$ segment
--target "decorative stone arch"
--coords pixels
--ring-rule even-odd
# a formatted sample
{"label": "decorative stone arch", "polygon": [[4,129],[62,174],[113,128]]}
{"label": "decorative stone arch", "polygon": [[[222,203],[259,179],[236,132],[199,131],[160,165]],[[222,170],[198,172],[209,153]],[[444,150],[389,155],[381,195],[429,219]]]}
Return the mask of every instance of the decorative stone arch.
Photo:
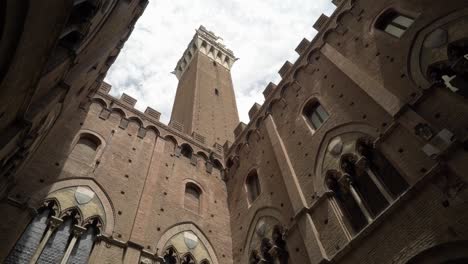
{"label": "decorative stone arch", "polygon": [[143,122],[140,118],[136,116],[133,116],[128,118],[129,122],[133,122],[138,124],[139,127],[144,127]]}
{"label": "decorative stone arch", "polygon": [[306,62],[307,60],[308,64],[313,64],[315,61],[315,56],[319,55],[320,57],[321,53],[319,48],[315,48],[313,49],[308,53],[306,57]]}
{"label": "decorative stone arch", "polygon": [[[277,97],[279,98],[274,98],[268,105],[267,111],[272,115],[274,114],[273,110],[276,105],[280,103],[278,102],[283,102],[283,110],[286,106],[287,105],[285,100],[284,97]],[[281,90],[282,93],[284,88],[285,90],[287,87],[288,86],[284,86]]]}
{"label": "decorative stone arch", "polygon": [[102,155],[107,144],[103,136],[100,134],[94,131],[88,129],[84,129],[77,133],[76,135],[72,142],[68,151],[69,156],[72,152],[74,148],[81,138],[84,138],[89,137],[94,139],[92,140],[98,140],[100,144],[98,146],[95,153],[94,161],[100,159],[101,155]]}
{"label": "decorative stone arch", "polygon": [[97,104],[101,105],[103,109],[106,109],[108,106],[106,102],[106,101],[101,98],[95,98],[97,97],[91,99],[91,104]]}
{"label": "decorative stone arch", "polygon": [[168,141],[172,141],[170,142],[174,143],[175,147],[179,146],[178,145],[178,143],[175,137],[171,135],[166,135],[165,137],[164,135],[164,140]]}
{"label": "decorative stone arch", "polygon": [[216,168],[221,171],[225,168],[224,167],[222,163],[219,159],[214,158],[214,159],[212,158],[211,160],[213,164],[214,168]]}
{"label": "decorative stone arch", "polygon": [[213,247],[207,237],[201,229],[195,224],[191,222],[186,222],[169,227],[164,233],[161,237],[156,246],[156,250],[163,250],[166,244],[171,238],[180,233],[186,231],[190,231],[194,233],[202,243],[205,247],[208,253],[211,258],[213,264],[220,264],[218,257]]}
{"label": "decorative stone arch", "polygon": [[[31,198],[28,203],[29,207],[34,208],[40,208],[44,202],[44,198],[53,193],[59,190],[79,186],[88,188],[93,191],[96,196],[99,200],[102,205],[104,213],[105,221],[102,222],[102,231],[107,235],[111,235],[114,229],[115,221],[115,212],[114,207],[112,201],[108,195],[100,185],[93,179],[85,178],[87,179],[81,179],[78,178],[74,179],[67,179],[56,182],[50,185],[44,187],[35,192]],[[61,208],[61,210],[67,210],[67,208]],[[85,220],[89,218],[86,218],[82,220]]]}
{"label": "decorative stone arch", "polygon": [[119,114],[121,118],[126,118],[126,113],[120,108],[111,108],[111,114],[113,113],[117,113]]}
{"label": "decorative stone arch", "polygon": [[427,77],[427,73],[425,69],[421,68],[421,55],[423,51],[424,46],[423,46],[426,39],[430,34],[439,28],[450,25],[451,24],[456,23],[462,19],[468,17],[468,7],[442,16],[428,24],[417,33],[414,38],[411,47],[409,51],[410,56],[408,65],[411,79],[416,85],[426,89],[430,87],[430,83]]}
{"label": "decorative stone arch", "polygon": [[203,151],[198,151],[196,154],[200,157],[206,161],[210,160],[209,159],[207,154]]}
{"label": "decorative stone arch", "polygon": [[274,207],[262,207],[257,210],[254,215],[250,224],[248,231],[245,237],[244,236],[242,263],[249,263],[249,259],[250,255],[249,248],[251,244],[255,234],[257,226],[262,218],[269,217],[276,219],[279,224],[282,225],[287,222],[285,217],[282,215],[280,210]]}
{"label": "decorative stone arch", "polygon": [[144,128],[149,132],[150,131],[152,131],[156,136],[156,137],[160,136],[160,132],[159,131],[156,127],[152,125],[149,125]]}
{"label": "decorative stone arch", "polygon": [[341,135],[352,133],[360,134],[363,136],[368,136],[376,138],[378,136],[376,128],[372,127],[366,123],[360,122],[349,122],[337,126],[327,131],[320,142],[318,151],[315,156],[311,157],[311,160],[315,160],[313,171],[315,172],[315,176],[313,179],[313,186],[318,194],[325,193],[328,189],[325,182],[325,175],[323,169],[323,162],[328,149],[329,145],[333,139]]}
{"label": "decorative stone arch", "polygon": [[411,258],[406,264],[439,264],[443,263],[450,264],[459,264],[468,262],[468,250],[467,252],[468,244],[468,240],[460,240],[458,241],[453,241],[440,244],[434,246],[430,248],[424,250]]}

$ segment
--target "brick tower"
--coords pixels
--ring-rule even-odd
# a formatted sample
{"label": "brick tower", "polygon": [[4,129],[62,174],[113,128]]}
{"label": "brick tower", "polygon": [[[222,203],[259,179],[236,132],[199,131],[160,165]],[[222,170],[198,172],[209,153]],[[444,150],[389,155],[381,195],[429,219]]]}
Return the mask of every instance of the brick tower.
{"label": "brick tower", "polygon": [[184,53],[182,57],[178,62],[174,72],[179,80],[177,91],[171,117],[171,125],[186,133],[202,139],[207,144],[211,146],[215,143],[222,144],[227,140],[232,142],[234,138],[233,130],[239,122],[238,114],[230,71],[231,68],[236,59],[232,51],[228,49],[220,42],[220,38],[211,32],[206,30],[204,26],[200,26]]}

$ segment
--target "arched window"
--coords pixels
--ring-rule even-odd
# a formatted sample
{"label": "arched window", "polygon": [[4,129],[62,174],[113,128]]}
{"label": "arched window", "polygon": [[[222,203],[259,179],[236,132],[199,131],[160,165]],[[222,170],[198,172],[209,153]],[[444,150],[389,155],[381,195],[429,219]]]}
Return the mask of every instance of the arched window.
{"label": "arched window", "polygon": [[401,14],[392,9],[387,11],[379,17],[376,23],[376,28],[386,32],[386,33],[390,34],[395,37],[400,38],[405,32],[413,23],[414,19],[407,16]]}
{"label": "arched window", "polygon": [[198,214],[200,213],[201,203],[201,195],[202,193],[200,188],[196,185],[192,183],[187,183],[185,189],[184,204],[184,208],[185,208],[189,210]]}
{"label": "arched window", "polygon": [[90,134],[82,134],[73,149],[70,155],[70,156],[79,161],[87,165],[92,165],[96,157],[96,153],[98,149],[101,144],[100,140],[95,136]]}
{"label": "arched window", "polygon": [[246,179],[246,186],[248,194],[248,198],[250,203],[253,203],[261,193],[261,189],[259,179],[256,170],[252,170],[249,174]]}
{"label": "arched window", "polygon": [[407,182],[385,157],[384,155],[375,148],[371,139],[367,138],[356,139],[356,154],[345,154],[341,156],[340,168],[337,170],[331,170],[327,172],[326,179],[326,185],[331,190],[351,229],[351,233],[356,234],[372,221],[390,205],[394,202],[394,200],[406,190],[409,186]]}
{"label": "arched window", "polygon": [[303,112],[303,114],[309,122],[313,129],[316,130],[323,124],[328,117],[329,116],[327,112],[323,106],[316,100],[310,100],[305,106]]}
{"label": "arched window", "polygon": [[203,260],[199,263],[202,264],[209,264],[211,263],[207,260]]}
{"label": "arched window", "polygon": [[333,191],[334,197],[340,208],[349,225],[350,231],[354,234],[358,233],[361,230],[368,224],[366,217],[356,201],[349,190],[347,183],[345,178],[341,178],[334,172],[329,172],[326,179],[326,183],[328,188]]}
{"label": "arched window", "polygon": [[8,264],[21,263],[63,263],[86,264],[92,250],[95,238],[98,232],[97,220],[85,227],[79,226],[77,221],[79,214],[75,211],[66,212],[62,218],[54,217],[52,211],[53,203],[50,202],[48,207],[39,210],[40,213],[33,219],[4,262]]}
{"label": "arched window", "polygon": [[181,260],[181,264],[195,264],[196,262],[194,258],[191,254],[190,255],[189,253],[184,256],[183,256]]}
{"label": "arched window", "polygon": [[164,255],[163,260],[164,258],[164,263],[169,264],[177,264],[177,252],[175,248],[171,246],[172,247],[167,248]]}

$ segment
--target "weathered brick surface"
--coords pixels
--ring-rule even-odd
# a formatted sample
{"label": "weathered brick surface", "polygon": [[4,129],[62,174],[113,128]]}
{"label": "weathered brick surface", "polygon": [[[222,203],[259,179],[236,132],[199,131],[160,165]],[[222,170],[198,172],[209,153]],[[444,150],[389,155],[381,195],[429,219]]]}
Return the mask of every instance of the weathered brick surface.
{"label": "weathered brick surface", "polygon": [[[142,113],[112,97],[103,89],[94,96],[91,103],[80,107],[76,96],[64,96],[64,111],[51,130],[40,138],[42,143],[15,175],[16,186],[8,189],[8,202],[0,202],[0,210],[7,216],[0,220],[0,260],[4,260],[16,243],[25,250],[12,252],[6,263],[26,262],[45,227],[34,224],[26,227],[30,219],[25,207],[39,208],[47,194],[59,186],[87,185],[100,195],[109,213],[89,259],[90,263],[138,263],[142,251],[147,256],[162,255],[169,237],[191,228],[211,250],[218,263],[246,263],[253,248],[251,241],[261,234],[262,217],[272,217],[287,230],[284,235],[291,263],[406,263],[429,248],[443,249],[446,243],[468,239],[467,186],[468,156],[466,149],[468,114],[466,99],[440,85],[431,85],[426,75],[428,64],[447,58],[447,43],[432,49],[423,44],[428,34],[437,29],[447,31],[447,40],[452,41],[466,37],[467,11],[464,1],[436,2],[429,0],[374,1],[370,0],[350,1],[346,0],[320,25],[321,30],[312,42],[302,41],[297,61],[281,71],[282,79],[269,93],[264,104],[255,107],[249,124],[238,126],[235,140],[232,133],[238,122],[230,72],[203,53],[194,54],[180,81],[172,119],[180,129],[159,123],[154,113]],[[332,139],[350,137],[349,134],[369,136],[377,149],[408,183],[408,188],[360,232],[350,231],[347,217],[334,202],[325,180],[324,160],[326,155],[336,150],[328,147]],[[64,63],[41,79],[36,97],[38,101],[57,83],[68,84],[70,93],[78,92],[81,87],[88,92],[98,72],[82,75],[95,65],[102,75],[118,53],[115,43],[123,31],[130,34],[128,10],[143,5],[145,1],[121,1],[102,28],[100,37],[89,41],[90,49],[78,56],[74,66]],[[401,38],[396,38],[375,27],[374,22],[388,7],[415,20]],[[443,129],[451,131],[457,139],[443,155],[429,158],[422,149],[431,142],[420,133],[422,124],[429,138]],[[50,241],[39,262],[54,264],[63,252],[68,232],[64,224]],[[320,103],[330,116],[315,130],[303,115],[303,108],[311,99]],[[255,201],[248,200],[245,178],[255,168],[259,177],[261,193]],[[72,253],[71,263],[85,263],[92,241],[86,234]],[[75,146],[82,133],[90,133],[101,141],[96,152]],[[185,204],[185,185],[195,184],[201,191],[199,206]],[[458,245],[452,253],[440,252],[446,261],[466,253]],[[190,159],[180,154],[183,143],[189,145],[195,155]],[[223,156],[212,143],[230,140]],[[206,165],[210,158],[226,164],[225,170]],[[339,165],[340,155],[356,152],[348,145],[334,160]],[[10,105],[7,120],[14,120],[16,110]],[[59,79],[70,66],[66,80]],[[15,87],[26,87],[28,82],[19,82]],[[40,116],[35,116],[32,121],[34,128]],[[77,96],[84,99],[86,92]],[[52,15],[62,12],[55,9]]]}

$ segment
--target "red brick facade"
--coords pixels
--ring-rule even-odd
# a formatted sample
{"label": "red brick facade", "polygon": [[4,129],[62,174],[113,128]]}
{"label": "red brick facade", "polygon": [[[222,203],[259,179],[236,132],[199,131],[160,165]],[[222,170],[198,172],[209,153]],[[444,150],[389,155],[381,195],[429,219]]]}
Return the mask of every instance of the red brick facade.
{"label": "red brick facade", "polygon": [[[10,69],[1,79],[3,101],[15,92],[10,87],[15,83],[21,87],[38,87],[32,92],[16,90],[15,104],[5,104],[4,138],[10,137],[1,147],[3,172],[0,208],[4,214],[0,223],[0,260],[9,263],[27,263],[33,256],[42,261],[66,257],[80,263],[187,263],[468,263],[467,163],[468,93],[467,59],[468,49],[468,6],[464,2],[343,0],[334,2],[338,7],[331,16],[321,16],[314,25],[319,32],[312,41],[304,39],[296,49],[300,56],[294,63],[286,62],[279,71],[282,81],[266,86],[264,105],[255,104],[249,112],[250,123],[235,126],[238,120],[230,72],[235,57],[226,47],[214,45],[215,35],[201,27],[177,64],[175,72],[180,81],[170,124],[159,123],[159,111],[149,108],[143,113],[133,108],[136,100],[125,94],[119,99],[109,96],[110,86],[102,81],[137,18],[144,8],[144,1],[113,1],[108,17],[91,24],[90,32],[98,32],[85,47],[75,49],[76,54],[47,71],[32,62],[25,70],[36,71],[30,79],[15,77],[12,69],[25,63],[14,57],[0,66]],[[49,22],[61,25],[61,15],[74,9],[57,3]],[[21,44],[32,26],[34,16],[25,16],[24,32],[16,46],[18,52],[26,54]],[[20,125],[10,120],[25,120],[34,114],[38,116],[27,125]],[[31,3],[18,10],[43,10]],[[34,100],[45,105],[43,111],[34,111]],[[31,104],[26,112],[18,107],[28,100]],[[44,237],[50,240],[55,247],[45,245]],[[71,236],[64,248],[65,233]],[[50,32],[51,42],[58,37]]]}

